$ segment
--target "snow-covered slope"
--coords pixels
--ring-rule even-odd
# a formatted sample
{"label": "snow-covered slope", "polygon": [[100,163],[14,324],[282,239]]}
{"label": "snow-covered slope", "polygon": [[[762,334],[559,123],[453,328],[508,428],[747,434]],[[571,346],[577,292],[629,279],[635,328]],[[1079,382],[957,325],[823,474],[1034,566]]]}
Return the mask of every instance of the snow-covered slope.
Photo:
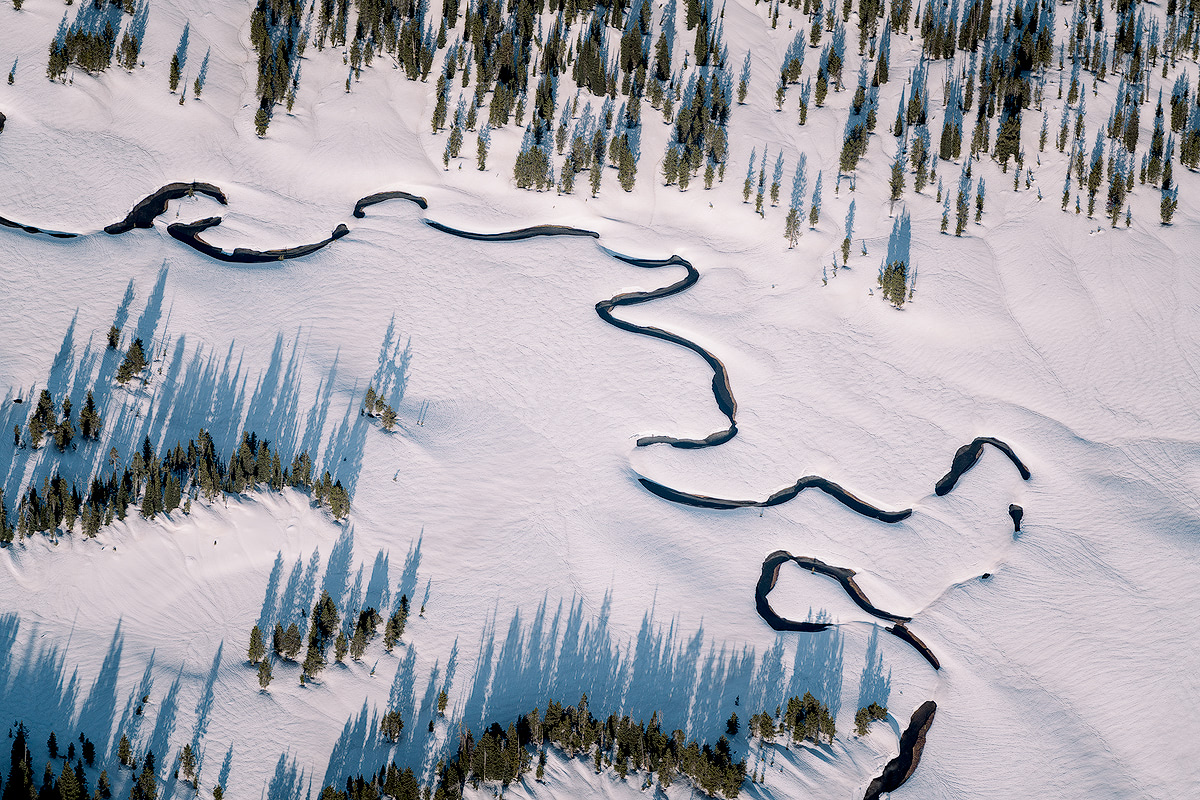
{"label": "snow-covered slope", "polygon": [[[309,52],[293,115],[278,114],[266,139],[253,136],[255,70],[244,3],[213,2],[201,12],[164,1],[152,6],[140,69],[49,83],[42,72],[61,7],[29,0],[21,11],[0,8],[0,60],[19,58],[14,84],[0,83],[0,216],[48,229],[89,233],[123,217],[136,200],[169,181],[211,181],[228,194],[228,208],[202,197],[173,201],[152,230],[58,240],[0,228],[0,390],[7,429],[24,422],[41,387],[81,404],[88,387],[105,397],[105,435],[71,453],[16,451],[4,433],[5,502],[55,469],[102,469],[111,447],[126,461],[148,435],[158,447],[213,429],[228,453],[243,425],[307,447],[353,491],[350,519],[339,523],[294,490],[238,496],[147,521],[132,514],[92,539],[36,536],[0,551],[0,716],[26,722],[38,765],[51,729],[64,744],[83,732],[97,742],[111,776],[120,735],[170,762],[186,741],[201,745],[203,795],[219,781],[232,796],[306,797],[394,757],[427,780],[463,725],[472,728],[586,693],[596,715],[624,712],[714,741],[732,712],[744,720],[810,689],[837,714],[837,741],[773,754],[739,733],[733,747],[767,778],[742,790],[755,797],[858,797],[890,757],[913,709],[931,697],[939,706],[918,769],[896,797],[1181,797],[1200,782],[1196,621],[1200,590],[1200,428],[1193,393],[1198,354],[1195,177],[1179,167],[1182,200],[1173,226],[1158,226],[1158,193],[1137,188],[1130,229],[1058,211],[1065,157],[1048,146],[1035,166],[1036,122],[1026,116],[1030,190],[984,158],[974,169],[988,181],[987,211],[963,238],[942,235],[934,187],[887,202],[898,87],[918,55],[897,35],[890,86],[853,192],[833,180],[851,91],[832,94],[803,127],[774,107],[772,76],[794,32],[765,24],[766,5],[729,4],[724,23],[734,62],[751,49],[756,78],[730,120],[731,160],[724,184],[681,192],[654,179],[668,135],[647,105],[638,187],[626,195],[610,175],[599,197],[516,191],[510,179],[520,132],[497,130],[487,172],[440,165],[446,134],[429,135],[433,85],[407,81],[381,58],[347,94],[340,51]],[[360,664],[331,665],[308,687],[281,661],[266,693],[245,658],[251,625],[299,620],[324,589],[346,610],[414,601],[403,644],[387,655],[377,638]],[[625,291],[658,289],[684,277],[683,268],[638,269],[603,250],[650,258],[685,257],[701,274],[690,290],[614,313],[694,341],[728,367],[739,435],[717,448],[636,447],[643,435],[703,438],[729,424],[714,402],[709,365],[686,349],[606,325],[594,304]],[[849,568],[875,605],[901,615],[942,662],[938,673],[825,578],[785,565],[770,602],[793,620],[824,610],[838,626],[818,634],[776,633],[754,611],[762,559],[779,548]],[[760,219],[740,197],[744,163],[763,147],[826,172],[822,222],[789,251],[780,206]],[[865,518],[814,489],[770,509],[704,510],[670,503],[644,490],[639,476],[694,494],[757,500],[815,473],[883,508],[914,510],[896,525]],[[223,216],[203,237],[221,247],[278,248],[322,239],[342,221],[352,232],[310,257],[255,266],[218,263],[170,238],[167,223]],[[95,384],[106,365],[104,336],[120,308],[154,351],[149,385],[135,389]],[[634,796],[642,785],[554,755],[545,782],[507,789],[517,796]],[[911,216],[914,300],[898,312],[879,298],[876,273],[901,208]],[[1006,440],[1033,472],[1028,483],[993,449],[943,498],[932,491],[959,447],[979,435]],[[487,233],[543,223],[581,226],[601,237],[469,242],[423,225],[421,217]],[[166,67],[185,23],[190,24],[189,76],[211,48],[205,92],[181,105],[166,89]],[[392,434],[357,412],[368,384],[393,375],[399,424]],[[826,272],[851,198],[858,211],[849,268]],[[350,217],[357,198],[392,188],[428,197],[428,210],[395,200]],[[892,715],[863,739],[852,736],[854,710],[877,699]],[[394,749],[375,735],[385,709],[404,713],[405,735]],[[1112,102],[1112,81],[1087,98],[1098,120]],[[1013,534],[1008,504],[1025,508],[1021,533]],[[443,685],[451,698],[445,721],[433,709]],[[937,169],[952,188],[960,167],[942,161]],[[167,795],[188,796],[163,766]],[[1062,105],[1046,98],[1052,126]],[[940,65],[929,82],[937,106]]]}

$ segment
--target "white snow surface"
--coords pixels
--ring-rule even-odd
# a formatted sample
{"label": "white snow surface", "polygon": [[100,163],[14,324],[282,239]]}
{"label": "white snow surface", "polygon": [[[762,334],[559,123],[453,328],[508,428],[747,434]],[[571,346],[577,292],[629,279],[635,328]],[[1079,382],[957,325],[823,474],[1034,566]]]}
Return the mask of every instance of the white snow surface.
{"label": "white snow surface", "polygon": [[[204,197],[173,202],[153,229],[56,241],[0,227],[0,417],[23,424],[42,386],[81,400],[104,365],[104,337],[132,281],[125,343],[135,328],[155,341],[149,385],[105,390],[105,437],[60,459],[86,471],[116,446],[126,460],[148,434],[161,446],[215,428],[227,454],[242,420],[282,441],[316,443],[322,462],[354,487],[351,517],[340,525],[295,492],[249,494],[148,521],[133,515],[91,539],[37,536],[0,551],[0,721],[25,720],[37,760],[52,729],[64,744],[85,731],[113,776],[119,735],[170,761],[186,741],[201,743],[203,795],[220,779],[230,797],[305,797],[394,756],[426,777],[458,725],[509,720],[550,698],[571,704],[586,690],[594,713],[663,714],[669,725],[711,742],[734,710],[742,720],[809,688],[836,711],[839,735],[833,746],[778,751],[750,797],[860,797],[921,701],[939,703],[920,766],[896,798],[1176,798],[1200,786],[1200,427],[1195,389],[1200,363],[1197,179],[1180,168],[1181,206],[1172,227],[1157,225],[1157,195],[1139,186],[1131,229],[1058,211],[1064,158],[1049,146],[1035,170],[1045,201],[984,159],[988,209],[963,239],[941,235],[934,187],[905,195],[918,274],[914,301],[898,312],[871,293],[893,220],[886,194],[896,96],[888,93],[853,195],[832,180],[850,90],[832,94],[804,128],[774,109],[772,72],[793,32],[764,24],[764,6],[730,3],[724,25],[733,60],[756,53],[750,104],[733,109],[730,170],[721,186],[682,193],[653,179],[667,133],[648,106],[637,189],[626,195],[610,173],[598,198],[515,191],[509,173],[520,134],[497,130],[487,172],[440,163],[446,134],[429,135],[433,90],[378,61],[347,94],[339,52],[309,50],[294,115],[278,114],[266,140],[253,136],[254,72],[246,3],[215,0],[199,11],[165,0],[152,5],[141,69],[50,84],[41,70],[62,6],[28,0],[23,11],[0,7],[0,61],[20,57],[16,83],[0,86],[0,215],[53,230],[94,231],[123,217],[136,200],[169,181],[207,180],[228,192],[228,209]],[[329,666],[314,686],[298,686],[298,667],[280,662],[266,693],[244,655],[252,624],[294,619],[325,589],[346,609],[414,600],[404,644],[388,655],[376,639],[362,663]],[[599,319],[593,305],[621,292],[669,285],[683,269],[639,270],[601,248],[642,257],[684,256],[701,272],[693,289],[615,314],[690,338],[725,362],[738,406],[738,437],[713,449],[635,448],[641,435],[705,436],[724,427],[704,361],[679,346],[618,330]],[[841,625],[821,634],[775,633],[754,612],[754,588],[764,556],[779,548],[851,569],[874,604],[905,616],[943,663],[939,673],[849,600],[833,581],[786,564],[771,600],[792,619],[823,612]],[[797,153],[826,175],[822,222],[788,251],[779,207],[760,219],[740,198],[750,147],[787,156],[785,198]],[[861,517],[815,489],[767,510],[710,511],[671,504],[643,490],[638,475],[693,493],[755,500],[815,473],[881,507],[915,512],[894,526]],[[217,263],[169,238],[166,223],[223,215],[204,238],[222,247],[274,248],[320,240],[344,220],[352,234],[307,258],[256,266]],[[546,781],[507,789],[515,797],[634,797],[642,777],[594,776],[589,762],[552,757]],[[356,412],[368,384],[407,347],[407,371],[393,434]],[[932,494],[958,447],[979,435],[1008,441],[1033,472],[1028,483],[992,448],[946,498]],[[602,237],[498,243],[463,241],[423,225],[420,217],[487,233],[546,222],[582,226]],[[187,77],[212,48],[205,93],[181,105],[166,89],[166,66],[185,21],[192,25]],[[6,502],[59,458],[50,446],[17,462],[5,433]],[[858,213],[850,266],[821,283],[851,197]],[[428,197],[429,210],[396,200],[350,217],[355,199],[392,188]],[[892,716],[862,740],[852,735],[854,709],[877,698]],[[391,749],[372,733],[387,707],[405,711],[404,739]],[[435,693],[448,681],[451,711],[427,733]],[[891,75],[899,82],[916,57],[895,40]],[[1007,504],[1025,507],[1023,530],[1014,536]],[[734,749],[761,767],[742,730]],[[1024,142],[1035,153],[1037,124],[1029,113]],[[952,188],[959,166],[937,165]],[[1053,126],[1062,101],[1047,100]]]}

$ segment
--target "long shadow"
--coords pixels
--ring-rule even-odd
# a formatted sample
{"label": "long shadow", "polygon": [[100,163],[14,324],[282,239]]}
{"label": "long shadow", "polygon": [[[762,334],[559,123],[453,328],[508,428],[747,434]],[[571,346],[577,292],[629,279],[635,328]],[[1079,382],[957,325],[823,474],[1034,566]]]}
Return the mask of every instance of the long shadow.
{"label": "long shadow", "polygon": [[196,720],[191,740],[193,748],[198,755],[202,752],[201,744],[207,732],[210,716],[215,699],[215,686],[218,676],[223,652],[224,640],[218,647],[200,697],[195,708]]}
{"label": "long shadow", "polygon": [[860,679],[858,707],[863,708],[874,702],[885,708],[888,704],[890,693],[890,669],[885,676],[883,669],[883,661],[879,646],[878,627],[872,626],[865,657],[865,663]]}

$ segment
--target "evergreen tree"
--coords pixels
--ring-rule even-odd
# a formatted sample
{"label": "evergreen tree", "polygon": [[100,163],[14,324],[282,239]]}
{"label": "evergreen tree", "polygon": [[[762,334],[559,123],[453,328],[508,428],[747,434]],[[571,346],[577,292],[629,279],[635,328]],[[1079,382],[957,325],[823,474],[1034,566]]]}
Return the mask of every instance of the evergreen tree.
{"label": "evergreen tree", "polygon": [[901,197],[905,183],[904,176],[905,172],[906,150],[904,139],[901,139],[891,168],[891,173],[889,181],[890,195],[890,199],[893,203]]}
{"label": "evergreen tree", "polygon": [[406,595],[402,595],[396,610],[386,623],[384,637],[384,647],[390,653],[397,642],[401,640],[405,628],[409,610],[409,602]]}
{"label": "evergreen tree", "polygon": [[977,184],[977,190],[975,200],[976,211],[975,218],[976,224],[981,222],[984,207],[985,195],[985,181],[981,176]]}
{"label": "evergreen tree", "polygon": [[178,53],[174,53],[170,62],[169,79],[169,89],[173,94],[177,89],[181,79],[180,63]]}
{"label": "evergreen tree", "polygon": [[126,383],[132,378],[138,375],[146,368],[147,363],[141,338],[135,338],[116,374],[117,381],[122,384]]}
{"label": "evergreen tree", "polygon": [[753,184],[755,169],[756,157],[756,153],[753,148],[750,157],[746,176],[743,189],[743,197],[744,203],[748,203],[753,190]]}
{"label": "evergreen tree", "polygon": [[1160,216],[1161,224],[1165,226],[1171,224],[1178,202],[1178,187],[1161,190],[1160,211]]}
{"label": "evergreen tree", "polygon": [[264,658],[259,662],[258,669],[258,679],[261,689],[267,689],[272,679],[272,666],[269,658]]}
{"label": "evergreen tree", "polygon": [[265,647],[259,626],[256,623],[252,628],[248,650],[248,659],[250,664],[257,664],[262,660],[265,654]]}
{"label": "evergreen tree", "polygon": [[772,206],[776,206],[778,203],[780,188],[784,167],[784,161],[782,152],[780,152],[777,157],[773,172],[770,188],[770,197]]}
{"label": "evergreen tree", "polygon": [[751,53],[747,51],[740,77],[737,93],[737,101],[739,105],[744,103],[747,94],[751,76]]}
{"label": "evergreen tree", "polygon": [[841,247],[843,258],[843,265],[848,264],[848,259],[851,241],[853,234],[855,207],[855,201],[852,199],[849,205],[845,222],[845,235],[842,242]]}
{"label": "evergreen tree", "polygon": [[403,720],[400,712],[393,710],[389,710],[382,716],[380,724],[380,732],[383,737],[389,741],[393,742],[398,742],[404,726]]}
{"label": "evergreen tree", "polygon": [[79,416],[80,434],[84,439],[97,439],[102,428],[102,421],[96,407],[92,391],[88,390],[86,394],[85,405]]}
{"label": "evergreen tree", "polygon": [[822,178],[823,172],[819,171],[811,200],[809,216],[810,229],[814,229],[819,222],[822,190]]}
{"label": "evergreen tree", "polygon": [[180,754],[180,768],[184,778],[190,781],[195,781],[196,758],[190,743],[185,743]]}
{"label": "evergreen tree", "polygon": [[121,765],[131,768],[133,767],[133,757],[131,745],[127,736],[123,733],[118,745],[118,760]]}

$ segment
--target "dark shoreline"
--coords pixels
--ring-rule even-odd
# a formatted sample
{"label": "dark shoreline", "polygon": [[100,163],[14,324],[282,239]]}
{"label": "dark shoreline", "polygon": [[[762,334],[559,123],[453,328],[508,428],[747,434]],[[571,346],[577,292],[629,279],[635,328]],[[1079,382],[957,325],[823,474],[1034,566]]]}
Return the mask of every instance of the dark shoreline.
{"label": "dark shoreline", "polygon": [[330,237],[316,243],[274,250],[262,251],[245,248],[235,248],[230,254],[199,238],[200,233],[221,223],[221,217],[210,217],[191,223],[173,223],[167,226],[167,232],[175,239],[205,255],[223,262],[244,264],[263,263],[288,260],[305,256],[317,251],[348,234],[350,229],[344,224],[339,224]]}
{"label": "dark shoreline", "polygon": [[904,784],[911,776],[919,764],[928,731],[931,726],[936,713],[937,705],[933,700],[927,700],[914,711],[909,724],[900,737],[899,754],[886,764],[881,774],[870,782],[863,800],[877,800],[882,794],[892,792]]}

